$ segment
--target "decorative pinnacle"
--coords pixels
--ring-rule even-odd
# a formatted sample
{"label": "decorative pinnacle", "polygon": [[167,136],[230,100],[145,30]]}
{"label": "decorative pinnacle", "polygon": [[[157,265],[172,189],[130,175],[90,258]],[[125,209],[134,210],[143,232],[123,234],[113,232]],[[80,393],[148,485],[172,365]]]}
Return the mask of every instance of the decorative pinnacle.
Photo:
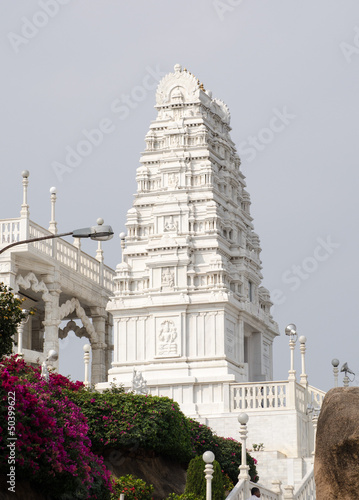
{"label": "decorative pinnacle", "polygon": [[28,178],[30,174],[28,170],[23,170],[21,174],[23,178]]}

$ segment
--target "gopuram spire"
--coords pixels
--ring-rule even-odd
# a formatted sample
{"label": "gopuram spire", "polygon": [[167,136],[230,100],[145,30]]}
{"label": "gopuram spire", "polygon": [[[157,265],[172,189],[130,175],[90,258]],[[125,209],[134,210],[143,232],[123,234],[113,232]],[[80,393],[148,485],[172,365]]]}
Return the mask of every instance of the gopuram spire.
{"label": "gopuram spire", "polygon": [[109,382],[115,379],[130,387],[133,368],[143,371],[150,392],[174,397],[188,411],[198,411],[197,393],[209,391],[217,391],[222,383],[267,380],[272,379],[272,343],[279,330],[270,313],[271,302],[269,293],[262,285],[259,236],[254,232],[250,208],[250,199],[240,167],[240,159],[230,135],[230,112],[224,102],[216,98],[189,72],[177,64],[173,72],[165,76],[159,84],[156,96],[157,118],[152,122],[145,138],[146,146],[136,173],[137,189],[133,206],[127,213],[127,233],[122,262],[117,266],[115,295],[108,307],[114,318],[114,360],[109,373]]}

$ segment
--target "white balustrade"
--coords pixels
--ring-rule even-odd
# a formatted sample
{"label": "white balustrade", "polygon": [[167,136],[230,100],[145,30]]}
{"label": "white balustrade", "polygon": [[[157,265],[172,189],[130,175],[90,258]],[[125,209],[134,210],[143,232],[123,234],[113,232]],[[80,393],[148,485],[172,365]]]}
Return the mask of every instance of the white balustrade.
{"label": "white balustrade", "polygon": [[236,483],[236,484],[229,494],[226,498],[226,500],[248,500],[245,496],[245,491],[246,481],[241,479]]}
{"label": "white balustrade", "polygon": [[56,247],[56,257],[58,261],[76,271],[77,267],[77,252],[78,254],[77,248],[72,245],[66,241],[58,238]]}
{"label": "white balustrade", "polygon": [[306,407],[305,398],[306,390],[302,385],[296,384],[296,389],[295,387],[296,393],[296,407],[300,412],[305,413],[306,411]]}
{"label": "white balustrade", "polygon": [[258,487],[260,491],[261,497],[260,495],[261,500],[281,500],[281,495],[270,490],[259,483],[255,483],[249,482],[249,487],[250,491],[252,487]]}
{"label": "white balustrade", "polygon": [[314,469],[312,468],[306,475],[303,479],[302,483],[298,489],[294,494],[294,500],[315,500],[316,496],[316,492],[314,476]]}
{"label": "white balustrade", "polygon": [[308,403],[312,403],[313,407],[319,407],[319,409],[322,405],[325,394],[325,392],[316,388],[312,386],[308,386]]}
{"label": "white balustrade", "polygon": [[[302,483],[296,491],[294,491],[293,487],[283,487],[284,491],[281,493],[277,493],[258,483],[249,482],[249,490],[253,487],[258,487],[261,494],[261,500],[282,500],[288,496],[290,492],[294,492],[290,494],[290,495],[293,500],[315,500],[316,494],[313,467],[303,479]],[[239,480],[235,486],[226,498],[226,500],[247,500],[245,497],[245,480]]]}
{"label": "white balustrade", "polygon": [[[52,234],[51,232],[46,230],[34,222],[30,222],[29,227],[29,238],[38,238],[46,236],[51,236]],[[48,240],[38,241],[32,243],[33,247],[42,253],[44,253],[47,255],[52,256],[53,252],[53,244],[54,240]]]}
{"label": "white balustrade", "polygon": [[[288,380],[280,382],[243,383],[239,384],[230,384],[232,396],[231,401],[233,411],[260,410],[273,410],[289,408],[289,392],[290,388]],[[302,413],[306,413],[306,406],[308,402],[317,407],[321,407],[325,394],[325,392],[309,386],[308,389],[295,382],[295,408]]]}
{"label": "white balustrade", "polygon": [[233,410],[238,410],[264,409],[269,410],[281,408],[285,408],[287,405],[287,398],[288,384],[287,380],[282,382],[277,382],[241,384],[232,384],[231,386],[233,393]]}
{"label": "white balustrade", "polygon": [[[100,282],[101,267],[99,262],[94,258],[81,251],[74,245],[61,238],[32,242],[31,246],[39,252],[55,259],[63,265],[78,272],[90,280],[99,284]],[[4,246],[13,242],[22,240],[27,238],[21,231],[21,219],[5,219],[0,222],[0,245]],[[52,233],[32,221],[29,221],[29,231],[28,238],[36,238],[53,235]],[[107,290],[114,290],[114,286],[113,279],[115,272],[107,266],[103,266],[103,283]]]}
{"label": "white balustrade", "polygon": [[0,244],[9,244],[20,240],[20,219],[4,219],[0,224]]}

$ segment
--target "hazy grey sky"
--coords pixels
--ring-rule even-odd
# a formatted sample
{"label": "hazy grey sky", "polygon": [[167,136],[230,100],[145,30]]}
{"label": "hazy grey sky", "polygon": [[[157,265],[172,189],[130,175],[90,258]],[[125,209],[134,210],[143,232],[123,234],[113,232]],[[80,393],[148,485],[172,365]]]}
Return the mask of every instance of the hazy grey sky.
{"label": "hazy grey sky", "polygon": [[[136,171],[150,121],[155,118],[155,81],[179,63],[198,77],[213,94],[229,106],[231,113],[232,137],[237,146],[251,198],[255,229],[261,238],[264,283],[278,303],[272,310],[282,335],[275,342],[275,379],[287,379],[289,364],[288,340],[283,334],[286,323],[295,322],[299,333],[307,337],[307,370],[310,384],[326,390],[332,386],[332,357],[346,362],[357,373],[356,386],[359,380],[358,255],[359,168],[358,113],[359,43],[359,5],[357,1],[310,0],[203,0],[174,2],[170,0],[123,1],[107,0],[19,0],[2,4],[0,17],[1,89],[0,93],[2,116],[0,133],[2,186],[0,204],[0,218],[18,216],[21,202],[21,170],[30,169],[29,199],[31,218],[47,228],[50,217],[49,188],[56,185],[58,191],[57,214],[59,232],[93,224],[99,215],[115,228],[116,235],[123,230],[127,211],[132,205]],[[84,139],[87,132],[101,126],[105,132],[87,156],[72,160],[72,166],[66,165],[66,154]],[[75,363],[68,347],[60,352],[68,358],[62,370],[78,378],[83,373],[81,353]],[[120,240],[116,238],[104,245],[106,262],[113,267],[120,261]],[[296,370],[300,373],[299,351],[296,347]],[[94,242],[85,247],[94,255]]]}

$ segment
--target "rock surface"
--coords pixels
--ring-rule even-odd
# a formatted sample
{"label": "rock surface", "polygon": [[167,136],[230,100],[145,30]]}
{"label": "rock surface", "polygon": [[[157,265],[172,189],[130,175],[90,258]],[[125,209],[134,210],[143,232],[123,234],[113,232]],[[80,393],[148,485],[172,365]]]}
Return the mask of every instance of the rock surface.
{"label": "rock surface", "polygon": [[331,389],[325,396],[318,422],[316,442],[316,449],[314,469],[316,488],[316,500],[352,500],[359,499],[359,387],[353,387],[349,388],[339,388]]}
{"label": "rock surface", "polygon": [[133,449],[129,451],[121,450],[104,450],[103,456],[106,467],[117,477],[132,474],[154,486],[154,491],[153,498],[156,500],[165,499],[170,493],[183,494],[186,481],[186,471],[181,465],[166,458],[159,456],[148,450],[146,451],[139,449]]}

